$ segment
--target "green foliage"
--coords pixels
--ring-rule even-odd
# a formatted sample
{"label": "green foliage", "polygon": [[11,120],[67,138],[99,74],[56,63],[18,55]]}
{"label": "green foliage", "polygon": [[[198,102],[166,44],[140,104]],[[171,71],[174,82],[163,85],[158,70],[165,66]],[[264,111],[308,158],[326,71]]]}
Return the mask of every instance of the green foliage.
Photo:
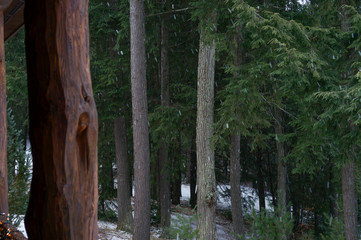
{"label": "green foliage", "polygon": [[[282,239],[285,233],[288,237],[292,231],[293,223],[291,216],[288,212],[284,216],[280,216],[280,209],[276,208],[274,212],[262,209],[261,212],[257,213],[254,210],[252,214],[253,219],[250,234],[246,239],[257,240],[277,240]],[[240,239],[245,239],[245,238],[239,235]]]}
{"label": "green foliage", "polygon": [[325,234],[321,234],[321,240],[332,240],[336,239],[341,240],[345,240],[344,231],[344,227],[342,219],[336,218],[332,218],[332,216],[327,216],[326,219],[326,226],[328,226],[326,232],[325,230]]}
{"label": "green foliage", "polygon": [[25,149],[22,131],[17,128],[11,109],[9,108],[7,117],[8,119],[8,148],[7,152],[8,162],[8,177],[9,193],[8,197],[9,203],[9,210],[11,214],[11,218],[12,222],[16,225],[21,221],[21,217],[18,215],[25,215],[28,203],[30,184],[30,160],[26,154]]}
{"label": "green foliage", "polygon": [[167,230],[170,235],[172,239],[184,239],[189,240],[197,238],[198,234],[198,230],[195,227],[197,219],[197,216],[194,214],[191,216],[186,215],[182,214],[176,214],[176,219],[172,221],[171,227],[167,229]]}

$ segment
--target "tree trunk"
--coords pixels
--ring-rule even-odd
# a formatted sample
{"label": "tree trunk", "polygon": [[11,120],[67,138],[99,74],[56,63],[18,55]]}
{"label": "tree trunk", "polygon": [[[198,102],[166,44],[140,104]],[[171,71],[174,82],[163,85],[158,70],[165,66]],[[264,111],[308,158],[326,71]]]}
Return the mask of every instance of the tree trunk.
{"label": "tree trunk", "polygon": [[197,170],[197,156],[196,152],[192,149],[190,167],[190,205],[192,209],[194,209],[196,205],[197,201],[196,184],[197,175],[196,177]]}
{"label": "tree trunk", "polygon": [[[280,211],[280,215],[283,216],[286,212],[286,205],[287,198],[286,200],[287,180],[287,168],[286,163],[283,159],[285,156],[284,142],[280,142],[279,137],[284,134],[283,129],[283,119],[281,110],[277,107],[275,109],[275,126],[276,142],[278,166],[277,171],[277,191],[278,195],[277,200],[277,204]],[[282,234],[282,239],[287,239],[287,238],[286,234]]]}
{"label": "tree trunk", "polygon": [[180,204],[181,190],[181,172],[179,168],[179,166],[173,166],[173,170],[172,185],[172,194],[171,192],[172,204],[174,205],[178,205]]}
{"label": "tree trunk", "polygon": [[357,221],[357,199],[355,191],[354,167],[354,162],[350,162],[345,164],[342,168],[342,184],[343,204],[344,220],[345,234],[346,240],[358,240]]}
{"label": "tree trunk", "polygon": [[129,188],[131,184],[130,175],[130,165],[128,155],[126,129],[125,121],[124,117],[123,117],[114,120],[115,147],[116,151],[117,177],[117,192],[118,214],[118,224],[117,228],[131,233],[133,232],[133,218],[131,204],[131,198]]}
{"label": "tree trunk", "polygon": [[243,234],[244,223],[243,220],[242,197],[240,186],[241,175],[240,158],[240,134],[231,134],[231,141],[230,164],[230,177],[231,199],[232,221],[233,225],[233,229],[234,233],[239,234]]}
{"label": "tree trunk", "polygon": [[135,205],[134,222],[134,230],[133,239],[138,240],[150,239],[150,158],[149,141],[148,118],[146,76],[145,36],[145,25],[144,0],[130,0],[130,18],[131,40],[131,77],[132,99],[133,125],[134,162]]}
{"label": "tree trunk", "polygon": [[6,83],[5,60],[4,37],[4,14],[3,9],[0,8],[0,213],[9,213],[8,202],[8,192],[7,153],[7,118],[6,95]]}
{"label": "tree trunk", "polygon": [[[354,165],[353,159],[355,155],[354,151],[354,147],[352,147],[351,154],[349,154],[348,160],[349,162],[345,163],[342,167],[341,173],[342,183],[343,209],[345,234],[346,240],[354,240],[358,239],[357,218],[357,198],[355,188]],[[350,32],[350,25],[348,20],[349,16],[344,6],[350,4],[349,0],[341,0],[341,30],[344,32]],[[354,132],[354,127],[351,122],[350,130]]]}
{"label": "tree trunk", "polygon": [[197,212],[198,218],[197,227],[199,231],[199,239],[204,239],[211,240],[216,239],[215,222],[215,210],[217,198],[214,156],[214,150],[211,146],[211,138],[213,135],[213,129],[212,129],[214,109],[214,83],[215,61],[215,41],[210,39],[210,32],[216,20],[216,13],[214,9],[212,12],[202,19],[200,19],[200,26],[202,26],[200,32],[200,42],[198,64],[198,78],[197,101],[197,121],[196,136],[197,158]]}
{"label": "tree trunk", "polygon": [[[231,199],[232,220],[233,226],[233,230],[236,234],[243,235],[244,224],[243,219],[242,195],[240,186],[241,178],[240,151],[241,137],[240,133],[230,135],[231,137],[230,163],[230,177]],[[237,31],[235,35],[235,41],[236,45],[234,49],[236,50],[235,59],[235,67],[241,68],[242,64],[242,50],[241,46],[242,42],[242,25],[237,26]],[[233,77],[238,77],[239,73],[235,73]]]}
{"label": "tree trunk", "polygon": [[97,215],[98,197],[97,153],[98,123],[96,109],[92,91],[89,60],[88,5],[88,0],[65,0],[60,2],[53,0],[33,0],[26,3],[24,19],[26,36],[25,40],[27,61],[29,103],[30,137],[33,159],[33,174],[31,186],[29,205],[26,216],[25,223],[29,239],[44,240],[52,239],[57,240],[91,240],[98,239]]}
{"label": "tree trunk", "polygon": [[[259,154],[257,154],[257,183],[259,202],[259,210],[262,211],[262,209],[265,209],[265,190],[264,183],[263,164],[263,157],[262,152],[259,152]],[[262,151],[261,149],[260,151]]]}
{"label": "tree trunk", "polygon": [[286,187],[287,175],[287,170],[286,163],[283,159],[285,156],[284,143],[282,142],[278,139],[283,133],[283,129],[282,122],[283,122],[282,113],[280,109],[279,108],[275,108],[275,126],[276,142],[277,154],[278,164],[277,185],[278,196],[277,201],[279,207],[282,215],[285,214],[286,208],[286,193],[287,185]]}
{"label": "tree trunk", "polygon": [[[170,205],[171,207],[170,198],[171,197],[170,190],[169,172],[168,153],[168,148],[166,142],[163,142],[159,152],[159,167],[160,173],[159,184],[160,202],[161,224],[164,233],[163,236],[167,238],[165,229],[170,227]],[[161,105],[164,107],[169,107],[170,102],[169,93],[169,71],[168,48],[168,40],[169,36],[167,23],[168,15],[163,15],[161,21],[161,53],[160,70],[161,92]]]}

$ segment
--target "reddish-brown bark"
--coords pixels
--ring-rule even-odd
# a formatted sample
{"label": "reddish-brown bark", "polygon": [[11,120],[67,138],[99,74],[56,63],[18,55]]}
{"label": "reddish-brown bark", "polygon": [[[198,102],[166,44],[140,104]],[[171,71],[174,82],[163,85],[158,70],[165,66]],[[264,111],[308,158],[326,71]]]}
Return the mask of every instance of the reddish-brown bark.
{"label": "reddish-brown bark", "polygon": [[10,2],[8,1],[0,1],[0,213],[8,213],[8,195],[7,160],[7,122],[6,117],[7,113],[6,100],[6,82],[5,61],[4,38],[4,15],[3,10],[5,6],[5,2]]}
{"label": "reddish-brown bark", "polygon": [[84,240],[98,239],[97,220],[97,201],[98,197],[97,178],[97,131],[98,125],[96,109],[92,91],[89,62],[88,23],[88,0],[30,0],[26,2],[25,13],[26,50],[27,60],[29,102],[30,136],[33,158],[33,175],[31,187],[29,206],[25,221],[29,239],[43,240],[65,240],[69,239]]}

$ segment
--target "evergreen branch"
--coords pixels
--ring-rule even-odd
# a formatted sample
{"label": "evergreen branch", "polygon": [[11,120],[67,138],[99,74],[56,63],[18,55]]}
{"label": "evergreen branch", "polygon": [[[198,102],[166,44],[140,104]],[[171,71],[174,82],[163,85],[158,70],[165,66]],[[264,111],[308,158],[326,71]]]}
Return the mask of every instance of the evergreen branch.
{"label": "evergreen branch", "polygon": [[296,119],[297,119],[297,117],[284,109],[282,107],[275,103],[271,102],[270,102],[261,94],[262,99],[271,106],[274,105],[282,111],[288,115]]}
{"label": "evergreen branch", "polygon": [[147,15],[146,17],[149,17],[162,15],[174,13],[179,12],[190,10],[196,8],[194,7],[189,7],[185,8],[179,9],[169,11],[163,12],[152,14]]}

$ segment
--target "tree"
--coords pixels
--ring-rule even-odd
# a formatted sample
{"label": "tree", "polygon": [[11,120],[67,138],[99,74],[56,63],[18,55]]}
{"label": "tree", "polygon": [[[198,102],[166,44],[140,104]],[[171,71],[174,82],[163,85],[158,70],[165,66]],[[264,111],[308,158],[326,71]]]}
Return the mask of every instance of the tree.
{"label": "tree", "polygon": [[[232,217],[233,231],[237,234],[243,234],[243,230],[244,226],[243,217],[242,195],[240,187],[241,178],[240,155],[241,134],[236,132],[230,136],[231,140],[230,157],[230,177],[231,197]],[[234,49],[236,51],[234,63],[235,63],[235,67],[240,68],[242,65],[242,51],[241,46],[242,42],[242,26],[241,24],[236,28],[235,41],[236,45]],[[235,72],[235,77],[239,76]]]}
{"label": "tree", "polygon": [[[170,227],[170,196],[171,198],[170,190],[169,165],[168,154],[168,150],[167,143],[164,141],[159,151],[159,169],[160,173],[159,184],[159,192],[161,220],[161,225],[163,229]],[[168,22],[169,16],[164,14],[161,18],[161,55],[160,70],[161,92],[161,105],[164,107],[169,107],[170,103],[169,88],[169,67],[168,50],[169,48],[168,43],[169,39]]]}
{"label": "tree", "polygon": [[58,5],[56,1],[42,0],[27,1],[24,13],[29,99],[30,136],[33,158],[33,174],[30,193],[29,205],[25,220],[26,229],[30,239],[66,239],[93,240],[98,239],[97,213],[98,193],[97,154],[98,118],[92,91],[89,60],[88,15],[88,0],[77,1],[69,0],[63,1]]}
{"label": "tree", "polygon": [[4,11],[11,1],[5,1],[0,4],[0,212],[7,213],[9,212],[8,201],[8,194],[7,159],[7,122],[6,118],[7,114],[6,99],[6,80],[5,59],[4,36]]}
{"label": "tree", "polygon": [[144,0],[130,0],[130,23],[131,35],[130,39],[131,45],[131,76],[132,98],[133,128],[134,163],[134,191],[135,197],[134,230],[133,239],[137,240],[150,239],[150,158],[149,143],[148,120],[148,115],[146,87],[146,67],[145,44],[145,23]]}
{"label": "tree", "polygon": [[[347,162],[342,166],[341,172],[342,186],[343,206],[345,234],[346,240],[354,240],[358,239],[357,218],[357,200],[355,188],[354,164],[353,160],[355,156],[354,144],[350,150],[350,152],[346,155],[348,158]],[[346,10],[346,4],[350,4],[348,0],[341,0],[341,32],[350,32],[350,24],[348,18],[348,14]],[[351,121],[349,127],[351,132],[355,130],[354,125]],[[343,74],[344,77],[348,75]]]}
{"label": "tree", "polygon": [[196,138],[197,156],[197,212],[198,218],[197,227],[199,231],[199,239],[216,239],[215,224],[215,208],[217,200],[217,195],[214,165],[214,150],[211,144],[211,139],[213,135],[213,129],[212,129],[214,109],[214,85],[215,63],[215,41],[211,35],[212,31],[215,31],[216,17],[216,12],[214,7],[210,8],[202,5],[204,13],[199,17],[200,23],[200,37],[198,61],[197,118]]}
{"label": "tree", "polygon": [[131,198],[129,189],[131,184],[130,173],[130,165],[128,156],[128,152],[127,145],[128,147],[127,138],[127,134],[125,121],[124,117],[123,117],[114,120],[115,147],[116,151],[117,177],[117,192],[118,214],[118,222],[117,227],[122,230],[127,231],[132,233],[134,228],[133,223],[134,225],[131,204]]}

